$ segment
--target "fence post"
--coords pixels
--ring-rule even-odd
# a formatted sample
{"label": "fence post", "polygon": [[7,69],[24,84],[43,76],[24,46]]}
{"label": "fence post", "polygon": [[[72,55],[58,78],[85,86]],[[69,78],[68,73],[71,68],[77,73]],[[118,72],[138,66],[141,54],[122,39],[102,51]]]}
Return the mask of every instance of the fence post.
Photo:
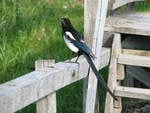
{"label": "fence post", "polygon": [[[87,44],[92,48],[92,44],[93,38],[92,38],[94,34],[94,30],[96,17],[98,0],[84,0],[84,37]],[[86,98],[87,94],[88,81],[88,77],[87,77],[83,79],[83,113],[85,113]]]}
{"label": "fence post", "polygon": [[[56,93],[55,92],[37,101],[36,106],[37,104],[36,108],[37,106],[37,113],[57,113],[56,102]],[[48,68],[48,67],[53,65],[55,62],[55,60],[38,60],[37,62],[36,60],[35,67],[36,71],[42,71],[45,69],[43,68]]]}
{"label": "fence post", "polygon": [[[93,44],[92,49],[95,54],[97,57],[97,59],[95,59],[95,64],[98,69],[98,63],[99,63],[101,59],[97,56],[100,56],[101,52],[102,45],[102,41],[104,32],[104,28],[106,16],[107,12],[108,0],[98,0],[98,3],[93,5],[89,4],[92,3],[87,0],[85,3],[88,2],[87,4],[91,5],[92,9],[91,7],[90,10],[93,10],[96,5],[98,4],[96,16],[96,21],[93,23],[95,23],[94,36],[92,36],[93,38]],[[85,105],[85,113],[95,113],[96,94],[97,92],[97,79],[93,73],[91,72],[89,76],[88,81],[87,91]],[[88,23],[89,20],[86,20],[88,21],[84,21]],[[85,27],[87,30],[86,24]],[[86,19],[87,19],[86,15],[85,18]],[[85,9],[86,10],[88,8],[85,8]],[[86,4],[84,5],[86,6]],[[92,27],[91,29],[93,29]],[[91,38],[90,36],[89,38]]]}

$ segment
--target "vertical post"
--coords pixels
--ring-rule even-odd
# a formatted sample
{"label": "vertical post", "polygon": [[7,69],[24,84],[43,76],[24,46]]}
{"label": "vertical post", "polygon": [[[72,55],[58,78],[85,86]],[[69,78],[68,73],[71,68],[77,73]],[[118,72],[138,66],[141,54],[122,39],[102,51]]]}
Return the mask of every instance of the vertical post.
{"label": "vertical post", "polygon": [[[120,34],[115,34],[114,37],[112,48],[111,60],[110,63],[109,69],[108,84],[109,88],[113,91],[117,85],[117,77],[118,73],[120,76],[120,72],[121,71],[123,71],[123,67],[120,65],[118,64],[117,66],[117,58],[119,55],[120,53],[121,55],[121,38]],[[107,93],[105,105],[105,113],[120,113],[121,111],[121,99],[122,98],[118,97],[118,101],[115,101],[111,96],[109,93]],[[119,69],[120,71],[119,72],[117,68],[118,67],[121,66]],[[121,73],[122,74],[124,72]],[[122,76],[121,78],[123,78]]]}
{"label": "vertical post", "polygon": [[98,7],[97,3],[98,5],[98,0],[84,0],[84,29],[85,27],[84,32],[84,36],[85,40],[90,47],[92,47],[93,38],[92,38],[94,34],[95,23],[97,11],[97,5]]}
{"label": "vertical post", "polygon": [[[92,49],[95,54],[97,58],[97,60],[96,58],[95,61],[94,60],[96,66],[98,69],[98,65],[100,61],[101,60],[99,56],[100,56],[101,52],[102,45],[102,41],[104,32],[104,28],[106,16],[107,12],[108,0],[98,0],[98,4],[96,16],[95,27],[94,32],[93,41]],[[92,71],[91,70],[88,80],[87,92],[86,96],[85,111],[85,113],[95,113],[95,105],[96,101],[97,85],[97,79]],[[93,9],[96,5],[96,4],[92,6],[91,10],[93,10],[92,7]],[[85,27],[87,30],[86,24]],[[90,5],[90,1],[88,4]],[[87,19],[86,15],[85,18],[86,19]],[[91,29],[93,29],[92,27]]]}
{"label": "vertical post", "polygon": [[[98,0],[84,0],[84,37],[86,42],[89,46],[90,47],[92,48],[92,44],[93,38],[92,38],[94,34],[95,23],[96,17],[97,12]],[[83,113],[85,113],[86,98],[87,94],[88,78],[89,77],[87,77],[83,79]]]}
{"label": "vertical post", "polygon": [[[37,104],[37,113],[57,113],[56,102],[56,93],[55,92],[43,98],[38,101],[37,100],[36,106]],[[38,60],[37,62],[36,60],[35,67],[36,71],[43,71],[45,67],[46,68],[47,68],[55,63],[55,60]]]}

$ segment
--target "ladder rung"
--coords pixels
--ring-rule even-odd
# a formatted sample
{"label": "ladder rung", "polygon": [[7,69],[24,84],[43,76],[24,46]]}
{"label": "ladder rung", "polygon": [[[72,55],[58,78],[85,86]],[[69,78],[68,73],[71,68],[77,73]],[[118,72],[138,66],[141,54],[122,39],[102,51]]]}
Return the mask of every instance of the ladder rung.
{"label": "ladder rung", "polygon": [[144,56],[150,56],[150,51],[143,50],[139,50],[127,49],[122,49],[122,53],[127,54],[135,55]]}
{"label": "ladder rung", "polygon": [[150,57],[146,56],[131,55],[129,54],[120,54],[118,58],[118,63],[123,64],[130,65],[139,66],[146,67],[150,67]]}
{"label": "ladder rung", "polygon": [[137,88],[125,87],[121,86],[117,86],[114,93],[115,93],[116,96],[125,97],[132,98],[143,99],[150,100],[150,89]]}

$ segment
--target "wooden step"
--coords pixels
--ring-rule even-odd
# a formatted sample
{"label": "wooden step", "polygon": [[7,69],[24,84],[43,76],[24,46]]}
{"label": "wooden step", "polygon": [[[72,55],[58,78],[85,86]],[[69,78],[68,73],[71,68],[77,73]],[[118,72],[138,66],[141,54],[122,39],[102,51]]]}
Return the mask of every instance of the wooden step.
{"label": "wooden step", "polygon": [[126,49],[122,49],[122,53],[127,54],[135,55],[144,56],[150,56],[150,51],[140,50]]}
{"label": "wooden step", "polygon": [[143,99],[150,100],[150,89],[136,88],[129,87],[117,86],[115,90],[114,91],[114,92],[116,96],[125,97],[132,98]]}
{"label": "wooden step", "polygon": [[143,35],[150,36],[150,12],[131,12],[133,13],[128,13],[121,15],[119,15],[109,16],[106,21],[105,27],[105,31],[108,31],[117,32],[131,34]]}
{"label": "wooden step", "polygon": [[150,56],[142,56],[127,54],[120,54],[118,58],[118,63],[121,64],[130,65],[137,66],[146,67],[150,67]]}

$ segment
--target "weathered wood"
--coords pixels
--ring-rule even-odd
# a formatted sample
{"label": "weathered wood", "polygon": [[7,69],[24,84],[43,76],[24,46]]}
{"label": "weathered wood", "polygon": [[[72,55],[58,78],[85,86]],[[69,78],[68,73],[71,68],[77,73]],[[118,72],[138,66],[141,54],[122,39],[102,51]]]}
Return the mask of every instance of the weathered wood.
{"label": "weathered wood", "polygon": [[[36,102],[37,113],[57,113],[56,97],[56,92],[53,92],[53,93],[41,99]],[[44,71],[44,68],[48,68],[53,65],[54,65],[55,61],[56,60],[37,60],[35,63],[35,67],[36,71]]]}
{"label": "weathered wood", "polygon": [[[117,70],[116,68],[117,72],[116,79],[118,85],[120,85],[120,82],[122,81],[119,81],[124,79],[125,75],[124,65],[120,64],[117,63]],[[121,34],[115,34],[115,38],[118,38],[114,41],[117,41],[113,43],[117,44],[115,45],[116,47],[116,52],[117,56],[116,54],[116,60],[118,56],[122,53],[121,40]],[[118,98],[117,102],[115,99],[114,102],[114,113],[121,113],[122,108],[122,104],[121,97],[118,97]]]}
{"label": "weathered wood", "polygon": [[117,101],[114,101],[114,113],[121,113],[122,107],[122,98],[120,97],[119,96]]}
{"label": "weathered wood", "polygon": [[[115,57],[117,57],[122,53],[121,40],[121,34],[115,34],[115,37],[118,39],[114,40],[117,42],[115,42],[116,46],[116,52],[117,56]],[[117,80],[123,80],[125,76],[125,74],[124,71],[125,73],[124,67],[125,66],[121,64],[117,64]]]}
{"label": "weathered wood", "polygon": [[[88,47],[92,48],[92,44],[93,38],[92,38],[94,34],[95,23],[96,17],[97,12],[98,0],[91,0],[93,1],[89,0],[84,0],[84,34],[85,42],[90,46]],[[87,93],[88,81],[88,77],[86,77],[85,79],[84,77],[83,84],[83,113],[85,113],[86,99]],[[94,112],[96,113],[98,111]],[[97,101],[96,103],[98,103]]]}
{"label": "weathered wood", "polygon": [[[109,16],[106,20],[105,31],[116,32],[131,34],[135,34],[140,35],[150,36],[150,13],[148,12],[143,12],[139,13],[133,12],[134,13],[130,13],[119,15]],[[122,0],[120,1],[124,1],[126,0]]]}
{"label": "weathered wood", "polygon": [[[24,107],[48,95],[63,87],[64,87],[76,81],[80,80],[85,77],[86,77],[88,69],[87,66],[88,65],[85,59],[81,57],[79,60],[80,65],[73,63],[61,62],[54,65],[41,71],[34,71],[18,78],[16,79],[0,85],[0,113],[11,113],[23,108]],[[108,65],[110,54],[110,50],[108,49],[104,49],[104,51],[102,51],[101,57],[102,61],[99,65],[100,69],[105,66]]]}
{"label": "weathered wood", "polygon": [[141,56],[126,54],[123,54],[119,55],[118,59],[118,63],[128,65],[140,66],[145,67],[150,67],[150,57],[145,56]]}
{"label": "weathered wood", "polygon": [[[117,61],[118,51],[119,53],[118,48],[118,44],[117,44],[120,39],[120,34],[115,34],[114,37],[112,48],[111,57],[109,69],[108,82],[108,87],[113,91],[117,85],[116,81],[117,79]],[[105,113],[114,113],[114,101],[110,94],[108,92],[106,96],[105,109]]]}
{"label": "weathered wood", "polygon": [[142,56],[150,56],[150,51],[140,50],[127,49],[123,49],[122,53],[123,52],[125,54],[137,55]]}
{"label": "weathered wood", "polygon": [[117,87],[116,87],[115,91],[115,95],[118,96],[132,98],[143,99],[150,100],[150,89],[137,88],[127,87],[119,86]]}
{"label": "weathered wood", "polygon": [[149,1],[147,0],[114,0],[114,3],[112,3],[112,8],[111,9],[113,10],[122,6],[128,3],[140,1]]}
{"label": "weathered wood", "polygon": [[95,23],[97,11],[97,5],[98,7],[97,3],[98,5],[98,0],[91,0],[93,1],[89,0],[85,0],[84,3],[84,36],[85,40],[90,47],[92,47],[93,38],[92,38],[94,34]]}
{"label": "weathered wood", "polygon": [[57,113],[57,109],[55,108],[57,108],[56,103],[56,93],[54,93],[56,92],[52,93],[49,95],[39,100],[38,99],[37,106],[37,113]]}
{"label": "weathered wood", "polygon": [[[98,6],[97,10],[95,26],[93,40],[93,44],[92,49],[97,58],[94,60],[95,64],[98,70],[98,65],[101,60],[101,58],[99,56],[101,55],[102,41],[104,32],[104,28],[106,16],[107,12],[108,0],[98,0]],[[91,71],[89,75],[88,82],[87,93],[86,98],[85,113],[94,113],[95,111],[96,96],[97,90],[97,79],[93,72]]]}

